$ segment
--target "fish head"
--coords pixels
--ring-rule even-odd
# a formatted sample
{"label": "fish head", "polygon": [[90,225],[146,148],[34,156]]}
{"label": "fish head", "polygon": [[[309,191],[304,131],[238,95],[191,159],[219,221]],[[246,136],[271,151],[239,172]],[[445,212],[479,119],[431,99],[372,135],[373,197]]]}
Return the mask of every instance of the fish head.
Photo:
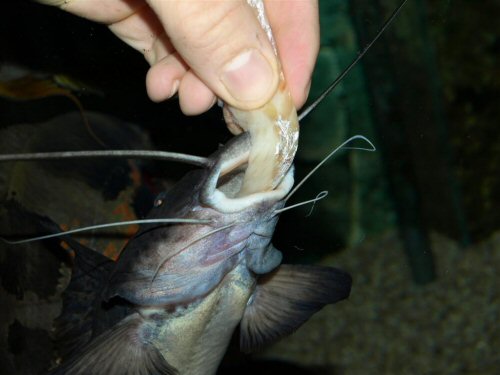
{"label": "fish head", "polygon": [[176,305],[190,303],[206,295],[217,287],[223,278],[239,264],[244,264],[255,274],[267,273],[281,264],[282,255],[270,243],[278,217],[276,211],[284,206],[284,199],[293,186],[293,169],[291,168],[278,186],[273,190],[240,197],[238,193],[242,182],[251,144],[250,137],[244,133],[229,142],[210,158],[211,162],[208,168],[188,173],[171,191],[160,194],[147,218],[182,218],[204,221],[196,224],[150,224],[143,226],[123,251],[105,289],[104,298],[109,299],[118,296],[140,306]]}

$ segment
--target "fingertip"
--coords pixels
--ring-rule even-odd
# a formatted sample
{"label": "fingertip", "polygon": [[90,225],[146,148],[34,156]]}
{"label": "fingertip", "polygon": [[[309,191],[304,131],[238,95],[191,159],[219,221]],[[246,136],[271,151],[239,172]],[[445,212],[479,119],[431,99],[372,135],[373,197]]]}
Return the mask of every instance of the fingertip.
{"label": "fingertip", "polygon": [[304,95],[302,98],[302,103],[301,101],[300,107],[302,107],[305,103],[309,95],[312,83],[312,79],[311,77],[306,85],[304,92],[303,90]]}
{"label": "fingertip", "polygon": [[207,111],[215,104],[217,99],[212,90],[207,87],[192,71],[188,71],[184,76],[179,87],[179,104],[181,109],[184,114],[189,116],[198,115]]}
{"label": "fingertip", "polygon": [[173,54],[164,58],[152,66],[149,70],[146,76],[146,88],[148,95],[152,101],[159,102],[171,98],[177,91],[181,81],[187,70],[185,66],[177,55]]}
{"label": "fingertip", "polygon": [[266,10],[271,24],[278,48],[283,70],[296,108],[302,107],[306,101],[309,93],[311,79],[318,53],[320,44],[319,35],[319,14],[317,0],[306,0],[308,1],[292,2],[288,3],[282,2],[270,2],[266,3]]}
{"label": "fingertip", "polygon": [[310,92],[312,81],[310,78],[306,85],[301,84],[295,89],[291,91],[292,98],[294,102],[296,108],[299,109],[305,104],[308,98]]}

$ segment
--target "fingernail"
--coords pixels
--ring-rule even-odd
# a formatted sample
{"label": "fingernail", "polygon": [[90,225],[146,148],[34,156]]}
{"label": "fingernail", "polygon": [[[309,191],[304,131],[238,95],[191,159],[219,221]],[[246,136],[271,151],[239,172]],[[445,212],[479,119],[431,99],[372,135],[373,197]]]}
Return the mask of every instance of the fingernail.
{"label": "fingernail", "polygon": [[269,96],[269,90],[271,90],[274,80],[272,67],[265,57],[258,50],[252,49],[242,53],[233,59],[224,67],[221,80],[228,91],[237,101],[245,102],[260,101],[264,97]]}
{"label": "fingernail", "polygon": [[309,95],[311,87],[312,81],[313,80],[309,80],[309,81],[306,86],[304,92],[304,100],[306,101]]}
{"label": "fingernail", "polygon": [[175,80],[173,83],[170,94],[169,95],[167,98],[168,99],[172,98],[177,92],[178,88],[179,88],[180,82],[179,80]]}

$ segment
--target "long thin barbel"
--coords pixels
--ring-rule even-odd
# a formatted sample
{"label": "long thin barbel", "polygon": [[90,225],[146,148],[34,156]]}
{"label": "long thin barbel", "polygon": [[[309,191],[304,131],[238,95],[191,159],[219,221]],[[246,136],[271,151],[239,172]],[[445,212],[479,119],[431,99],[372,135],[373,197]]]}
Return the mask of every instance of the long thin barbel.
{"label": "long thin barbel", "polygon": [[[146,158],[160,160],[167,160],[184,162],[199,166],[207,166],[209,162],[208,158],[178,153],[159,151],[135,150],[100,150],[98,151],[73,151],[25,154],[10,154],[0,155],[0,161],[37,160],[47,160],[61,158],[97,158],[101,157],[118,158]],[[373,40],[368,44],[339,76],[335,80],[314,102],[301,112],[298,117],[299,121],[306,117],[309,113],[317,107],[321,102],[342,80],[368,51],[398,15],[402,8],[408,0],[404,0],[387,20],[377,33]]]}
{"label": "long thin barbel", "polygon": [[[356,135],[351,137],[338,146],[311,170],[294,188],[284,199],[286,201],[306,182],[309,178],[313,174],[325,163],[336,153],[343,148],[373,152],[376,151],[376,147],[374,145],[370,140],[365,137],[361,135]],[[363,140],[369,144],[371,148],[353,147],[345,147],[348,143],[358,139]]]}
{"label": "long thin barbel", "polygon": [[[48,160],[62,158],[141,158],[160,160],[166,160],[183,162],[198,166],[208,166],[210,162],[208,158],[178,153],[159,151],[137,150],[100,150],[98,151],[73,151],[25,154],[8,154],[0,155],[0,162],[4,161],[37,160]],[[298,119],[300,121],[304,118],[321,103],[324,98],[335,88],[360,60],[380,37],[387,28],[394,20],[408,0],[403,0],[401,3],[383,25],[374,38],[358,55],[351,63],[319,97],[299,114]]]}
{"label": "long thin barbel", "polygon": [[209,224],[211,221],[207,219],[183,219],[169,218],[167,219],[146,219],[117,222],[108,223],[84,227],[60,232],[48,235],[34,237],[22,240],[14,241],[10,241],[0,236],[0,240],[8,244],[14,245],[19,244],[33,242],[58,237],[60,237],[72,234],[99,229],[121,226],[144,224]]}
{"label": "long thin barbel", "polygon": [[166,258],[162,259],[155,271],[155,272],[151,280],[151,284],[155,281],[157,276],[158,276],[160,270],[165,263],[172,258],[191,246],[197,242],[214,234],[222,231],[229,228],[233,227],[238,224],[237,222],[233,222],[224,226],[214,229],[202,235],[189,243],[189,244],[178,250],[173,254],[169,254]]}
{"label": "long thin barbel", "polygon": [[151,150],[89,150],[87,151],[71,151],[49,152],[6,154],[0,154],[0,162],[15,161],[50,160],[61,159],[106,158],[128,158],[132,159],[137,158],[145,159],[164,160],[178,162],[182,162],[198,166],[206,167],[211,163],[209,158],[180,153]]}
{"label": "long thin barbel", "polygon": [[322,94],[316,99],[298,115],[298,120],[300,121],[304,118],[321,103],[326,96],[334,89],[361,59],[368,51],[384,32],[391,23],[392,23],[408,0],[403,0],[399,6],[395,10],[392,14],[385,22],[375,36],[363,49],[358,55],[342,72]]}
{"label": "long thin barbel", "polygon": [[273,212],[275,214],[280,214],[285,211],[302,206],[308,204],[313,204],[313,205],[320,200],[324,198],[328,195],[328,191],[321,191],[315,198],[305,201],[289,206],[285,207],[281,209],[278,209]]}

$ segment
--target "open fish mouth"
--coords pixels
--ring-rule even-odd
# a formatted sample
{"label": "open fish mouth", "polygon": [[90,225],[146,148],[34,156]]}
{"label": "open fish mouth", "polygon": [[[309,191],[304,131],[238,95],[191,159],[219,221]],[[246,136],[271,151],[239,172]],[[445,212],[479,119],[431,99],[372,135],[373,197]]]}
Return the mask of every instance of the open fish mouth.
{"label": "open fish mouth", "polygon": [[277,185],[271,189],[259,190],[248,193],[242,194],[243,189],[245,189],[245,179],[248,175],[248,170],[251,166],[251,156],[253,141],[250,134],[242,134],[224,148],[224,157],[216,158],[200,197],[202,202],[222,213],[232,213],[240,211],[259,203],[265,204],[265,202],[277,202],[281,200],[286,196],[293,186],[294,181],[293,172],[293,167],[287,165],[287,169],[283,174],[280,172],[280,179]]}

